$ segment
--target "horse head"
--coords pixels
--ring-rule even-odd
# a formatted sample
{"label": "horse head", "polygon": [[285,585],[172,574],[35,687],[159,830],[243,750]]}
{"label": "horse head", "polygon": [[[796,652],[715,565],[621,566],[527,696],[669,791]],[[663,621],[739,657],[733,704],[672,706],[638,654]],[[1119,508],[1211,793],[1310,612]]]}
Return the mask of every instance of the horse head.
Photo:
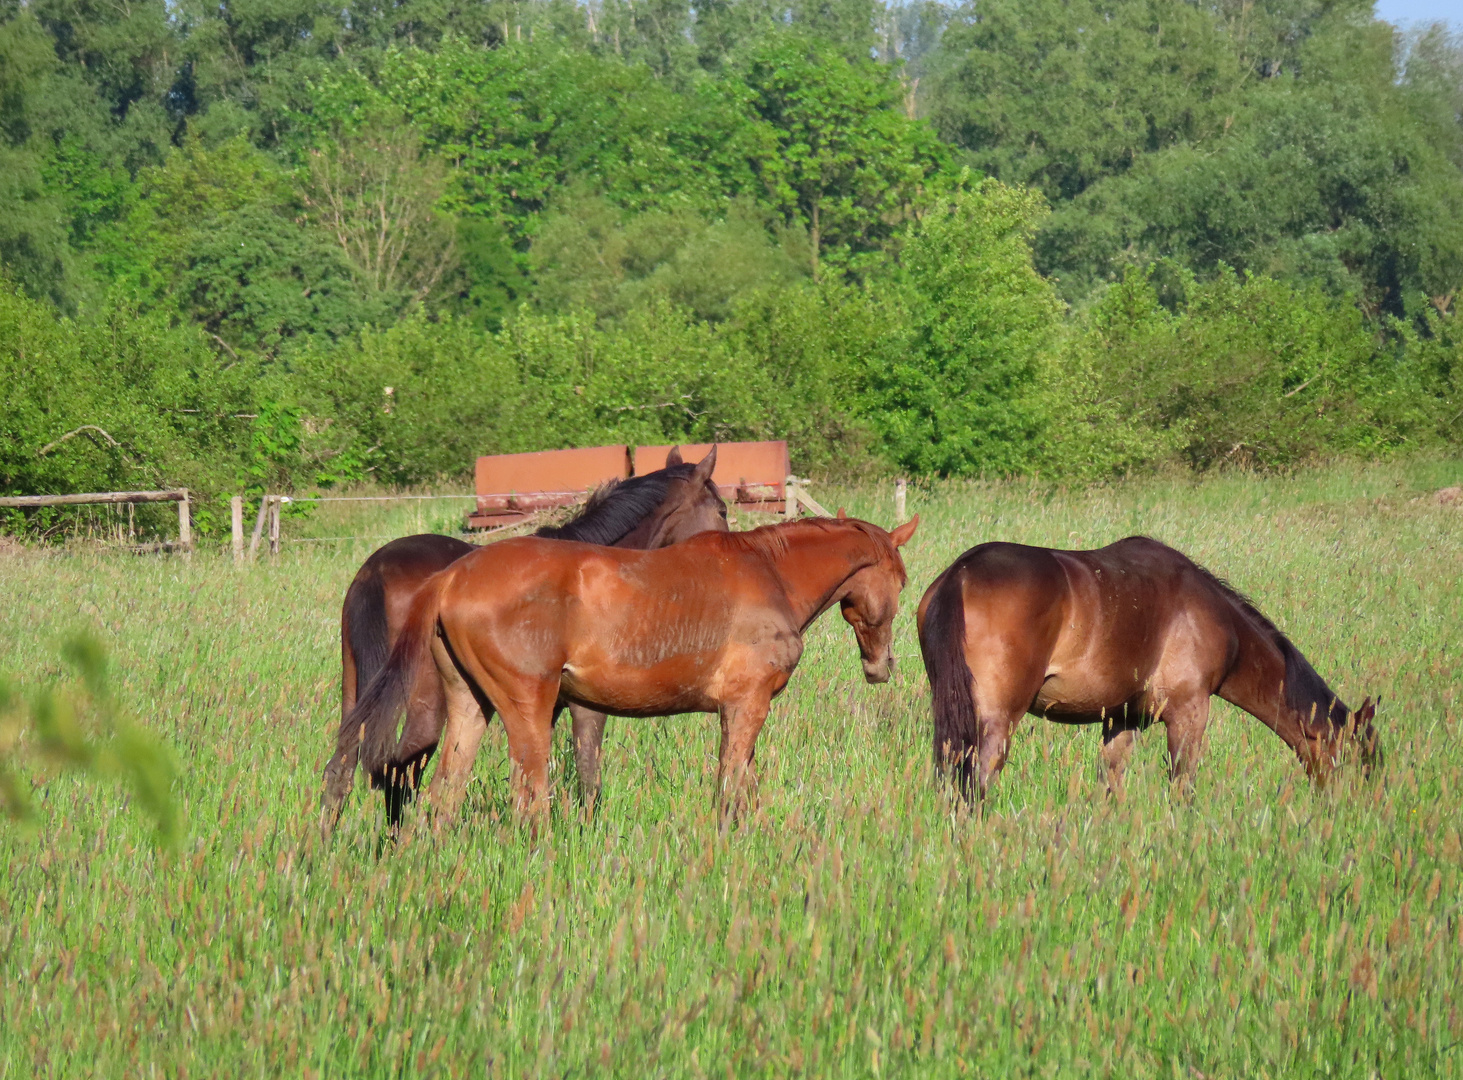
{"label": "horse head", "polygon": [[634,546],[655,549],[679,543],[698,533],[709,531],[725,532],[729,530],[726,505],[712,479],[718,450],[714,444],[705,457],[693,467],[683,463],[678,447],[673,447],[667,457],[668,488],[661,507],[640,527],[646,531],[643,542]]}
{"label": "horse head", "polygon": [[859,648],[866,682],[883,683],[890,679],[895,662],[892,650],[893,620],[897,611],[899,595],[907,579],[905,568],[897,549],[905,544],[914,534],[919,520],[917,516],[889,533],[866,523],[857,524],[887,537],[888,545],[875,562],[859,570],[849,578],[839,599],[841,614],[853,629]]}

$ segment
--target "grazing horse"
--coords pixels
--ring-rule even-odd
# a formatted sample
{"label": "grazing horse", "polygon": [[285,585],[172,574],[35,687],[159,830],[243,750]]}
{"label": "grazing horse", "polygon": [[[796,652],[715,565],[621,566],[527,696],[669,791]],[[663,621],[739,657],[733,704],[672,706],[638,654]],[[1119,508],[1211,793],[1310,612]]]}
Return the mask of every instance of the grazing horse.
{"label": "grazing horse", "polygon": [[360,759],[377,784],[408,765],[416,752],[408,731],[398,742],[396,717],[409,697],[411,674],[430,652],[440,673],[448,716],[438,776],[466,777],[488,716],[495,710],[503,717],[512,762],[515,810],[536,820],[548,811],[548,760],[553,721],[563,701],[622,716],[647,717],[692,712],[719,713],[722,733],[717,793],[728,815],[738,812],[745,786],[755,785],[753,748],[773,698],[782,691],[802,655],[804,630],[835,603],[855,633],[867,681],[884,682],[892,670],[891,629],[906,571],[897,549],[915,533],[917,518],[890,532],[865,522],[844,518],[789,522],[740,533],[704,533],[674,547],[638,552],[529,538],[508,540],[460,559],[421,587],[386,667],[363,693],[348,721],[351,730],[365,730]]}
{"label": "grazing horse", "polygon": [[[321,826],[326,835],[332,830],[351,787],[358,755],[359,731],[346,723],[361,689],[384,667],[417,590],[429,577],[479,547],[448,535],[421,534],[392,541],[369,556],[346,593],[341,620],[342,666],[342,713],[336,753],[326,767]],[[695,466],[684,463],[678,448],[672,448],[664,469],[622,481],[612,481],[596,490],[580,513],[564,525],[539,528],[534,536],[638,549],[667,546],[706,530],[727,531],[726,506],[710,479],[717,455],[715,447]],[[418,748],[414,768],[404,771],[408,786],[388,790],[388,813],[395,821],[432,753],[445,720],[445,704],[434,666],[427,664],[416,678],[408,727]],[[571,707],[580,784],[586,801],[592,805],[599,789],[598,767],[606,715],[577,705]]]}
{"label": "grazing horse", "polygon": [[918,609],[919,642],[933,693],[935,763],[954,772],[960,791],[969,798],[975,781],[982,796],[1005,763],[1012,731],[1023,712],[1065,723],[1100,723],[1109,790],[1120,793],[1122,774],[1137,731],[1160,719],[1166,727],[1172,777],[1184,791],[1191,787],[1214,693],[1260,719],[1293,749],[1313,778],[1322,783],[1337,764],[1345,735],[1354,734],[1368,772],[1378,753],[1371,701],[1352,714],[1291,642],[1243,595],[1181,553],[1148,537],[1130,537],[1094,551],[1065,551],[1007,543],[985,543],[962,554],[927,590]]}

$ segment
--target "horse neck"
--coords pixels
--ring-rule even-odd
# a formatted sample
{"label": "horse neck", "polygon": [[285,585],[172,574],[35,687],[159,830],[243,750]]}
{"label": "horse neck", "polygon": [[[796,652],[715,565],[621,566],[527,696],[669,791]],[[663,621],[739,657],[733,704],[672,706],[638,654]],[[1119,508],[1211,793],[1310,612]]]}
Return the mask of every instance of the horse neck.
{"label": "horse neck", "polygon": [[1290,658],[1275,632],[1257,623],[1254,617],[1236,607],[1234,615],[1235,629],[1239,642],[1239,654],[1231,671],[1219,689],[1220,696],[1260,719],[1304,759],[1310,762],[1320,743],[1333,744],[1347,715],[1346,708],[1294,647],[1289,644]]}
{"label": "horse neck", "polygon": [[841,588],[855,573],[877,561],[878,553],[871,539],[859,527],[847,525],[830,530],[810,523],[793,523],[774,527],[779,543],[768,551],[768,556],[780,578],[799,627],[805,629],[839,597]]}

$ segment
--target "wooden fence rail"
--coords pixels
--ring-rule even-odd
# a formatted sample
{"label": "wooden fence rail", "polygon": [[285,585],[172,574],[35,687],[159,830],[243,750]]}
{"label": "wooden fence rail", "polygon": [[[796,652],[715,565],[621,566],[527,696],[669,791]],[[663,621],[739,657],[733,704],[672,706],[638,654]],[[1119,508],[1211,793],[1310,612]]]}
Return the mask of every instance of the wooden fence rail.
{"label": "wooden fence rail", "polygon": [[57,495],[9,496],[0,497],[0,507],[13,507],[17,508],[98,504],[126,504],[164,502],[178,502],[179,538],[176,545],[186,551],[192,548],[191,501],[188,489],[159,491],[81,493]]}

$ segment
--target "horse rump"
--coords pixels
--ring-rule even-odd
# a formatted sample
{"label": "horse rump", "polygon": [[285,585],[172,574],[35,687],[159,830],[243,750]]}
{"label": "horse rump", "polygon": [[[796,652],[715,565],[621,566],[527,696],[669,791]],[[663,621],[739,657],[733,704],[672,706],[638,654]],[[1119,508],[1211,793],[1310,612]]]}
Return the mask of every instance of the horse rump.
{"label": "horse rump", "polygon": [[965,621],[964,602],[959,569],[944,574],[931,588],[929,601],[918,629],[921,652],[931,689],[934,721],[934,761],[938,770],[954,779],[961,794],[968,799],[974,790],[975,766],[978,748],[978,723],[973,691],[973,678],[965,656]]}

